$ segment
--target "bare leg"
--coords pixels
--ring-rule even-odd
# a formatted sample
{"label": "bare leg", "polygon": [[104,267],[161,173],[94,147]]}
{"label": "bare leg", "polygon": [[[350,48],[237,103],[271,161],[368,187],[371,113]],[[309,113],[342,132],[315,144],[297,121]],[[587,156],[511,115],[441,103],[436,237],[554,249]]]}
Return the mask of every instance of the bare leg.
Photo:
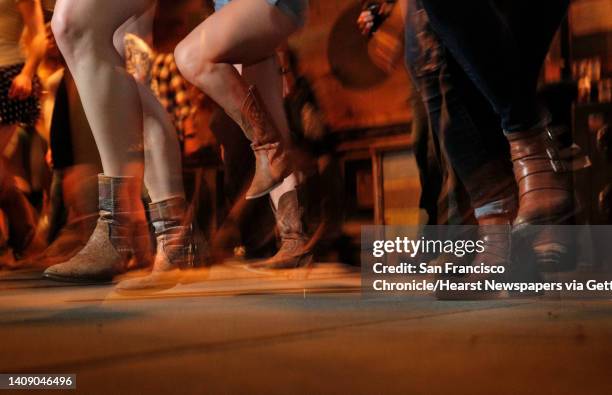
{"label": "bare leg", "polygon": [[153,4],[153,0],[106,0],[103,6],[97,0],[59,0],[56,5],[52,26],[59,47],[73,75],[81,97],[85,111],[100,153],[104,173],[108,176],[136,176],[141,178],[143,162],[142,147],[143,114],[141,101],[136,82],[123,68],[123,60],[113,45],[112,36],[118,28],[131,18],[143,14]]}
{"label": "bare leg", "polygon": [[[178,67],[186,78],[205,92],[217,102],[234,121],[238,123],[251,141],[256,160],[255,173],[246,195],[247,200],[263,196],[282,183],[283,179],[289,175],[293,167],[290,157],[291,143],[288,135],[281,132],[274,118],[281,118],[277,115],[282,113],[282,104],[276,107],[276,115],[269,114],[268,103],[260,97],[257,89],[251,88],[247,82],[231,64],[241,64],[248,67],[257,63],[272,64],[269,58],[274,54],[276,49],[297,27],[296,22],[277,8],[271,5],[265,0],[235,0],[201,24],[177,47],[175,55]],[[274,95],[275,87],[280,87],[280,83],[265,91]],[[278,90],[277,104],[281,99],[281,89]],[[261,66],[265,70],[268,66]]]}
{"label": "bare leg", "polygon": [[268,4],[266,0],[233,0],[233,1],[199,25],[193,32],[178,45],[175,54],[179,68],[184,76],[191,82],[207,93],[214,100],[235,120],[240,119],[240,109],[248,93],[248,84],[231,64],[252,65],[267,60],[274,54],[276,49],[297,27],[296,23],[277,8]]}
{"label": "bare leg", "polygon": [[[172,124],[166,111],[152,92],[149,87],[139,83],[138,90],[143,111],[144,159],[144,181],[152,202],[158,202],[173,198],[184,198],[180,147],[178,142],[176,129]],[[149,10],[139,17],[131,18],[114,33],[114,44],[116,49],[121,55],[125,55],[124,40],[126,33],[133,33],[151,44],[153,23],[157,4],[153,3]]]}
{"label": "bare leg", "polygon": [[139,90],[144,112],[144,130],[145,164],[144,181],[152,202],[158,202],[172,198],[185,198],[183,185],[181,155],[177,133],[170,121],[166,112],[149,88],[140,85]]}

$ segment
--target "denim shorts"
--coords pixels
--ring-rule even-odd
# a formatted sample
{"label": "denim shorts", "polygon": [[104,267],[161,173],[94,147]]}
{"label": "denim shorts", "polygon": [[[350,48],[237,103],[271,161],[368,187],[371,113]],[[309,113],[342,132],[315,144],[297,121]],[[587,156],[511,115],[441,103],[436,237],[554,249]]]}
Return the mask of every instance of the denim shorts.
{"label": "denim shorts", "polygon": [[[308,6],[308,0],[267,0],[271,5],[275,5],[283,12],[291,17],[301,26],[304,24],[305,16]],[[231,0],[215,0],[215,10],[218,11],[224,6],[228,4]]]}

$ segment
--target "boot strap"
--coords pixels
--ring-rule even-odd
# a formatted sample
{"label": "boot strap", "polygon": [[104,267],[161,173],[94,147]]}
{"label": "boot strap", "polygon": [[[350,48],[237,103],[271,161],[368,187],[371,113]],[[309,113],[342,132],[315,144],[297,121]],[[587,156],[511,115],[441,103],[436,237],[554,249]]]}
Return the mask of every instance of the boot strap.
{"label": "boot strap", "polygon": [[150,218],[152,222],[163,221],[170,221],[178,223],[182,223],[185,222],[187,214],[187,205],[185,199],[176,197],[178,198],[172,198],[159,202],[149,204],[148,207]]}
{"label": "boot strap", "polygon": [[175,265],[181,268],[193,268],[195,265],[195,259],[197,252],[197,248],[194,239],[192,226],[181,226],[179,227],[175,227],[157,235],[158,243],[163,250],[171,264]]}
{"label": "boot strap", "polygon": [[153,222],[158,243],[161,247],[166,255],[170,263],[184,269],[195,267],[195,259],[197,252],[197,246],[194,239],[194,227],[191,220],[192,216],[188,209],[185,199],[181,197],[167,199],[163,201],[149,204],[149,210],[151,221]]}
{"label": "boot strap", "polygon": [[538,159],[543,158],[543,152],[550,163],[552,170],[557,173],[562,173],[575,171],[587,168],[591,166],[590,159],[577,144],[573,144],[569,148],[560,149],[557,138],[565,132],[562,128],[547,128],[542,132],[527,138],[531,140],[528,144],[520,145],[513,145],[511,149],[511,153],[513,161]]}
{"label": "boot strap", "polygon": [[553,190],[564,191],[569,191],[569,179],[565,178],[560,180],[556,173],[550,171],[537,174],[532,174],[528,177],[518,180],[520,198],[524,197],[526,194],[537,191],[549,191]]}
{"label": "boot strap", "polygon": [[124,213],[128,213],[133,210],[133,201],[140,198],[140,193],[139,184],[135,177],[111,177],[100,174],[98,177],[99,199],[99,209],[108,212],[112,215],[119,215]]}
{"label": "boot strap", "polygon": [[567,169],[563,161],[539,157],[541,158],[525,159],[515,162],[515,171],[516,177],[519,182],[523,179],[536,174],[556,172],[555,173],[563,172],[559,170]]}

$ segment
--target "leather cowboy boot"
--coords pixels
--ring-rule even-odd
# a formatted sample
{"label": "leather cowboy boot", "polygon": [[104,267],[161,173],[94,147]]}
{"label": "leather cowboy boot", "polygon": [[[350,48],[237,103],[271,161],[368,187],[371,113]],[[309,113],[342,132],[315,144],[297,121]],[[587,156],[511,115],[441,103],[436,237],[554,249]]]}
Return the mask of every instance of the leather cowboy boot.
{"label": "leather cowboy boot", "polygon": [[556,146],[552,132],[545,128],[539,128],[527,131],[508,133],[507,137],[510,145],[515,177],[519,188],[519,208],[517,216],[514,222],[514,231],[522,231],[529,225],[558,224],[568,219],[576,213],[571,185],[571,170],[569,162],[562,159]]}
{"label": "leather cowboy boot", "polygon": [[545,226],[539,229],[533,240],[532,248],[536,266],[540,272],[559,272],[572,271],[576,269],[578,259],[577,254],[576,238],[572,231],[572,225],[566,226]]}
{"label": "leather cowboy boot", "polygon": [[[496,215],[478,219],[479,226],[478,231],[478,240],[484,241],[484,250],[476,255],[471,262],[471,266],[479,265],[483,264],[484,268],[502,267],[505,269],[509,268],[511,241],[511,224],[512,220],[510,215]],[[438,278],[458,284],[473,284],[487,280],[503,281],[505,277],[503,273],[475,273],[466,274],[446,273]],[[464,290],[466,291],[442,290],[438,290],[435,294],[436,298],[440,300],[456,300],[479,299],[494,297],[498,296],[499,292]]]}
{"label": "leather cowboy boot", "polygon": [[43,273],[44,277],[57,281],[98,283],[111,281],[113,277],[125,271],[130,260],[136,260],[141,263],[150,259],[150,248],[148,227],[143,210],[139,208],[141,195],[141,185],[135,177],[110,177],[99,174],[98,178],[99,196],[99,218],[92,234],[83,249],[66,262],[52,266]]}
{"label": "leather cowboy boot", "polygon": [[305,210],[300,203],[297,190],[293,190],[286,193],[279,198],[278,208],[275,212],[276,221],[281,241],[280,247],[277,253],[271,258],[253,263],[249,265],[251,268],[262,269],[289,269],[307,266],[312,262],[313,258],[312,247],[309,242],[309,238],[306,233],[303,219]]}
{"label": "leather cowboy boot", "polygon": [[254,152],[256,160],[255,167],[255,173],[251,184],[246,194],[246,199],[254,199],[265,195],[281,183],[292,171],[289,162],[286,144],[283,140],[280,133],[274,124],[269,113],[265,109],[264,104],[255,87],[251,86],[241,108],[241,116],[238,122],[248,139],[252,142],[251,147]]}
{"label": "leather cowboy boot", "polygon": [[206,248],[204,238],[192,221],[191,215],[188,213],[187,204],[184,198],[172,198],[163,201],[149,204],[150,219],[154,227],[157,243],[157,249],[152,271],[147,276],[121,281],[115,289],[119,292],[155,292],[171,288],[178,284],[185,273],[185,270],[200,267],[204,264]]}

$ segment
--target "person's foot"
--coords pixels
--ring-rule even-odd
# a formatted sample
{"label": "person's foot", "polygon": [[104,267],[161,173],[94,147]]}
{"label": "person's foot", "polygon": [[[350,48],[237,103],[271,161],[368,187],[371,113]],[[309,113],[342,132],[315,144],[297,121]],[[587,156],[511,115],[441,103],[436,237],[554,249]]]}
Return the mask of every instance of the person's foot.
{"label": "person's foot", "polygon": [[558,224],[572,217],[575,213],[575,204],[571,187],[571,166],[567,161],[561,158],[552,135],[545,127],[532,130],[508,133],[507,137],[510,144],[512,160],[514,165],[515,178],[519,187],[519,209],[512,229],[516,232],[522,232],[530,225]]}
{"label": "person's foot", "polygon": [[112,281],[113,278],[124,271],[126,266],[125,259],[116,249],[113,245],[109,236],[110,232],[110,227],[108,223],[100,218],[95,229],[84,248],[80,250],[77,254],[67,261],[50,267],[43,273],[43,277],[56,281],[67,282],[90,283],[106,283]]}
{"label": "person's foot", "polygon": [[145,219],[144,210],[139,209],[141,186],[140,182],[134,177],[111,177],[100,175],[98,179],[99,199],[99,218],[92,234],[83,248],[77,254],[67,261],[50,267],[43,273],[44,277],[55,281],[97,283],[103,283],[110,282],[117,275],[125,271],[130,265],[130,260],[135,260],[139,263],[150,263],[150,237],[149,228]]}
{"label": "person's foot", "polygon": [[290,269],[308,266],[312,263],[313,257],[312,248],[309,237],[307,236],[304,221],[305,208],[300,203],[298,191],[294,189],[282,195],[279,200],[278,207],[275,211],[277,226],[281,241],[280,247],[278,251],[273,257],[263,260],[250,263],[249,267],[255,269]]}
{"label": "person's foot", "polygon": [[[509,216],[501,215],[479,219],[478,240],[483,241],[484,250],[476,255],[469,266],[464,268],[468,271],[473,267],[479,266],[480,272],[476,273],[463,274],[449,273],[439,276],[436,280],[443,280],[456,289],[438,289],[435,293],[435,297],[440,300],[473,300],[497,298],[501,296],[501,292],[485,290],[484,285],[485,281],[493,281],[500,282],[504,280],[504,273],[509,268],[511,240],[511,220]],[[473,284],[481,284],[481,289],[473,289]]]}
{"label": "person's foot", "polygon": [[187,205],[184,198],[172,198],[163,201],[149,204],[149,210],[151,221],[155,230],[157,245],[156,255],[151,272],[144,276],[122,281],[116,286],[116,291],[120,293],[153,293],[172,288],[181,282],[188,270],[204,267],[207,256],[207,248],[204,236],[192,219],[191,210],[187,210]]}
{"label": "person's foot", "polygon": [[573,240],[571,226],[541,226],[533,240],[533,253],[535,264],[540,272],[559,272],[575,270],[577,258],[575,254],[576,250],[575,240]]}

